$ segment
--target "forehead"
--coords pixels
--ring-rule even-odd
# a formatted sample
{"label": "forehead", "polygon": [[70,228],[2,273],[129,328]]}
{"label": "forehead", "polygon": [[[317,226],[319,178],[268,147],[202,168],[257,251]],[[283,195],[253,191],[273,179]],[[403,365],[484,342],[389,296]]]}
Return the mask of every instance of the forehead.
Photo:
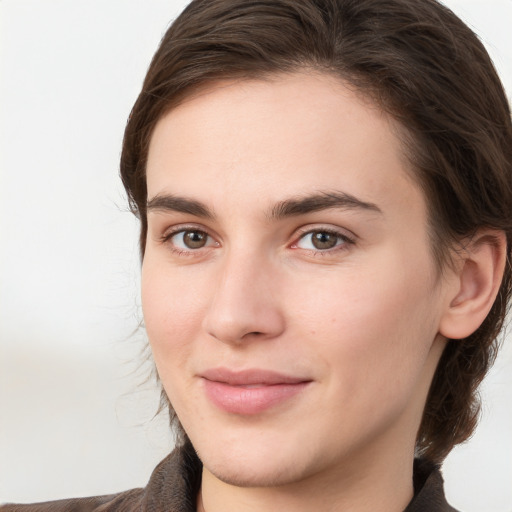
{"label": "forehead", "polygon": [[211,203],[219,202],[212,192],[238,194],[242,207],[248,207],[248,197],[260,194],[262,200],[269,202],[282,200],[282,194],[299,195],[317,190],[339,189],[370,202],[407,202],[411,200],[410,188],[414,187],[395,122],[373,103],[352,90],[339,79],[319,73],[297,73],[272,77],[266,80],[224,81],[202,88],[164,116],[156,126],[150,144],[147,167],[148,199],[163,192],[194,196]]}

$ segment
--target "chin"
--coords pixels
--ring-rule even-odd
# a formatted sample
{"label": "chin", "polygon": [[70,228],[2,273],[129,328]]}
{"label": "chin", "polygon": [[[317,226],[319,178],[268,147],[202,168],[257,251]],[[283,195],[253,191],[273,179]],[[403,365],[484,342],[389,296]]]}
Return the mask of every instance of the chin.
{"label": "chin", "polygon": [[195,448],[206,470],[219,480],[227,484],[242,487],[272,487],[285,486],[302,480],[319,469],[314,460],[307,460],[307,451],[297,448],[304,444],[299,441],[289,442],[285,439],[276,439],[271,437],[257,440],[258,435],[254,433],[243,441],[225,439],[214,444],[206,444],[199,442]]}
{"label": "chin", "polygon": [[283,486],[298,482],[304,478],[298,468],[291,465],[281,463],[274,458],[265,464],[252,464],[248,459],[244,460],[234,461],[231,457],[228,461],[219,463],[209,464],[207,459],[204,463],[205,468],[215,477],[226,484],[239,487],[250,487],[254,488]]}

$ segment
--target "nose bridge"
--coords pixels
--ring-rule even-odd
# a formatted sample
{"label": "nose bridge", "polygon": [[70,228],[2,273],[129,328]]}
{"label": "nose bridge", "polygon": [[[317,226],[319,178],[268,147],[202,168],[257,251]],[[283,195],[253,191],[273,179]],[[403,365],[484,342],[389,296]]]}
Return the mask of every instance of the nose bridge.
{"label": "nose bridge", "polygon": [[278,270],[273,262],[259,252],[234,248],[227,252],[220,265],[218,278],[215,282],[216,288],[211,295],[212,299],[205,316],[204,327],[208,334],[223,342],[230,343],[240,343],[250,334],[262,338],[269,338],[277,336],[283,329],[284,323],[275,288]]}

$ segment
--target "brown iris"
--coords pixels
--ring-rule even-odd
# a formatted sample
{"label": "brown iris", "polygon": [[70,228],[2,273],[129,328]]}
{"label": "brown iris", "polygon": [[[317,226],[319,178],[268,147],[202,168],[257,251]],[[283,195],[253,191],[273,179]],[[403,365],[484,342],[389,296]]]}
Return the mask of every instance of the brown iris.
{"label": "brown iris", "polygon": [[319,231],[317,232],[313,232],[311,236],[311,240],[313,245],[316,249],[321,250],[330,249],[336,246],[339,236],[335,234],[323,231]]}
{"label": "brown iris", "polygon": [[185,231],[183,235],[183,241],[185,246],[190,249],[196,249],[204,247],[206,244],[208,236],[205,232],[199,231],[193,230],[195,231]]}

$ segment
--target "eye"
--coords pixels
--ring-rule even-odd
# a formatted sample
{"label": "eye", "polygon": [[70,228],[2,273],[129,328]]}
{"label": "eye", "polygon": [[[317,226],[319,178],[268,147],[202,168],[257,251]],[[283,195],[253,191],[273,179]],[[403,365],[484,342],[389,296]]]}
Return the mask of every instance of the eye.
{"label": "eye", "polygon": [[170,234],[165,237],[165,241],[171,243],[174,248],[178,250],[185,251],[195,250],[210,246],[216,245],[216,243],[206,232],[195,229],[185,229]]}
{"label": "eye", "polygon": [[301,236],[294,246],[298,248],[315,251],[325,251],[353,242],[345,235],[335,231],[325,230],[320,229],[320,230],[309,231]]}

